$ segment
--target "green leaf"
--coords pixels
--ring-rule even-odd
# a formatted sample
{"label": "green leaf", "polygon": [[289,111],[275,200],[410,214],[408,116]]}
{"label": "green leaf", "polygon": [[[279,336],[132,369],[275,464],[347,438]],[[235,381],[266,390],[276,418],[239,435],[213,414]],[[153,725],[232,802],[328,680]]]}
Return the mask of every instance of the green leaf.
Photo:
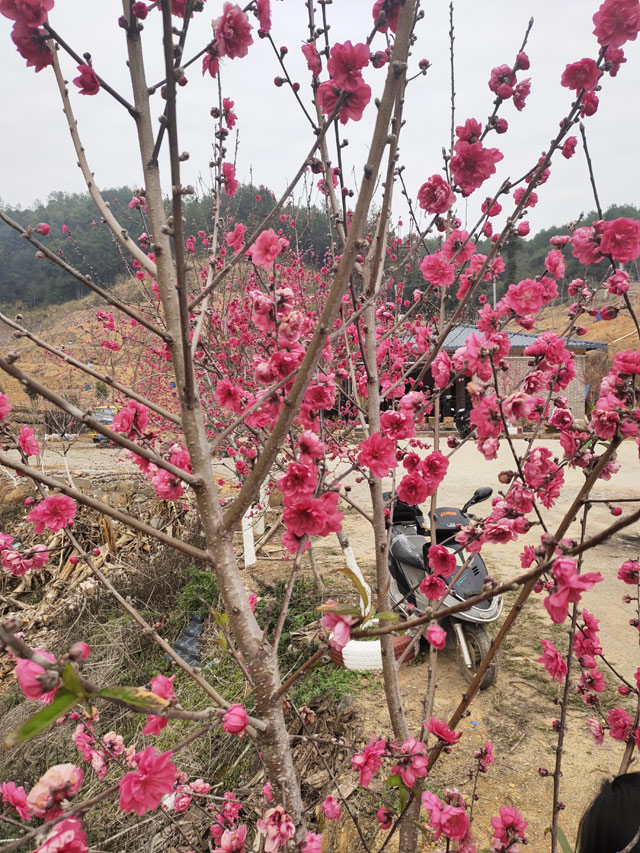
{"label": "green leaf", "polygon": [[346,575],[352,582],[358,591],[363,605],[363,609],[366,614],[370,606],[369,596],[361,580],[355,572],[348,568],[340,568],[335,571]]}
{"label": "green leaf", "polygon": [[557,832],[558,841],[564,853],[572,853],[571,847],[562,829],[558,825]]}
{"label": "green leaf", "polygon": [[377,612],[375,615],[376,618],[382,621],[386,621],[393,622],[398,621],[400,617],[398,613],[382,611],[383,612]]}
{"label": "green leaf", "polygon": [[408,794],[408,791],[404,785],[399,788],[399,795],[400,813],[404,812],[406,806]]}
{"label": "green leaf", "polygon": [[384,782],[385,785],[392,788],[398,788],[404,785],[401,778],[398,774],[393,774],[387,778]]}
{"label": "green leaf", "polygon": [[342,605],[319,605],[316,610],[326,613],[333,613],[341,615],[354,615],[358,617],[361,615],[360,609],[352,606]]}
{"label": "green leaf", "polygon": [[209,612],[213,617],[215,621],[218,625],[224,629],[228,628],[229,618],[227,613],[221,613],[215,610],[211,609]]}
{"label": "green leaf", "polygon": [[61,677],[63,686],[78,697],[82,699],[86,698],[87,694],[83,688],[78,674],[70,662],[67,662]]}
{"label": "green leaf", "polygon": [[77,694],[61,686],[55,693],[52,702],[34,715],[21,726],[9,734],[5,740],[5,746],[11,747],[30,739],[48,727],[79,701]]}
{"label": "green leaf", "polygon": [[149,691],[142,688],[132,687],[117,686],[110,688],[105,688],[96,694],[97,697],[113,699],[123,702],[137,710],[153,713],[166,709],[169,705],[169,701]]}

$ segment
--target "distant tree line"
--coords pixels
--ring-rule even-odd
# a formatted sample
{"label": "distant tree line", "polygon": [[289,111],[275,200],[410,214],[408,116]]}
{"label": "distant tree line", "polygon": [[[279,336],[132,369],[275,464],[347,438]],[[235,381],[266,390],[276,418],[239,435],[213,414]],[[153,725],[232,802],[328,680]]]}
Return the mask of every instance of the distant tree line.
{"label": "distant tree line", "polygon": [[[78,269],[106,287],[112,287],[118,278],[133,274],[129,261],[114,242],[106,225],[97,220],[88,193],[53,192],[45,203],[37,202],[29,208],[4,208],[10,217],[26,226],[34,226],[43,221],[51,227],[50,235],[43,239],[50,248],[57,252]],[[0,303],[29,307],[65,302],[86,295],[83,286],[60,268],[44,260],[38,260],[33,247],[11,228],[0,222]],[[334,244],[335,234],[327,233],[327,217],[316,205],[290,201],[272,227],[281,228],[294,249],[300,251],[308,262],[321,267]],[[567,224],[546,229],[527,239],[513,237],[502,251],[506,268],[497,285],[498,299],[511,282],[541,274],[551,235],[566,233]],[[267,187],[250,184],[241,185],[232,199],[224,198],[222,209],[224,228],[231,228],[234,221],[241,221],[251,230],[262,221],[273,205],[275,195]],[[135,237],[148,230],[144,210],[127,206],[136,192],[130,188],[120,187],[103,192],[123,226]],[[210,233],[213,197],[205,193],[189,200],[185,206],[186,234]],[[566,281],[600,272],[597,267],[589,271],[568,253]],[[424,281],[415,263],[410,271],[405,271],[405,295],[424,287]],[[640,210],[632,205],[615,205],[606,210],[606,218],[625,216],[640,219]],[[593,210],[583,218],[589,224],[597,217]],[[478,246],[478,251],[488,252],[489,244]],[[199,239],[197,253],[205,256]],[[430,240],[427,245],[435,249],[435,242]],[[637,269],[631,273],[637,278]]]}
{"label": "distant tree line", "polygon": [[[112,287],[118,278],[133,273],[130,263],[115,243],[106,225],[95,218],[95,210],[87,193],[53,192],[45,203],[37,202],[28,209],[3,207],[9,216],[25,227],[47,223],[51,230],[47,237],[38,238],[78,269],[106,287]],[[0,221],[0,303],[31,307],[68,301],[85,295],[85,288],[61,268],[37,257],[34,248],[13,229]],[[326,218],[316,206],[289,203],[283,210],[286,220],[276,220],[274,227],[281,227],[293,247],[304,253],[307,259],[320,265],[331,247],[332,235],[327,233]],[[274,201],[274,194],[264,186],[240,185],[233,199],[224,198],[222,208],[223,222],[225,229],[233,221],[241,221],[251,230],[270,210]],[[143,209],[128,207],[136,191],[125,186],[102,192],[122,224],[135,238],[149,230]],[[209,232],[212,226],[212,199],[210,195],[202,195],[187,202],[185,206],[186,233]],[[295,230],[289,225],[293,218],[296,224]]]}

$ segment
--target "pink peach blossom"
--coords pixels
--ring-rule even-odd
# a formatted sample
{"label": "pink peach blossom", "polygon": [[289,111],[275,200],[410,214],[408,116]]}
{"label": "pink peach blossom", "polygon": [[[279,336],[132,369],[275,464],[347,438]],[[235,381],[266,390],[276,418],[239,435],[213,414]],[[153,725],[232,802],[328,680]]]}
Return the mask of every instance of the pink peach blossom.
{"label": "pink peach blossom", "polygon": [[593,33],[601,46],[607,45],[611,48],[619,48],[627,41],[635,40],[640,29],[640,6],[633,0],[605,0],[593,17],[594,28]]}
{"label": "pink peach blossom", "polygon": [[36,533],[42,533],[46,526],[52,533],[70,526],[75,516],[77,508],[75,503],[71,498],[64,495],[51,495],[35,505],[28,515],[27,520],[33,522]]}
{"label": "pink peach blossom", "polygon": [[411,738],[403,742],[401,746],[397,747],[399,753],[403,755],[392,768],[391,772],[400,776],[404,785],[411,789],[415,784],[417,779],[426,777],[428,770],[428,756],[426,752],[425,744],[419,741],[415,738]]}
{"label": "pink peach blossom", "polygon": [[175,765],[171,762],[172,752],[158,753],[154,747],[150,746],[135,756],[137,763],[136,769],[124,775],[120,780],[120,809],[125,812],[134,812],[140,816],[149,810],[153,810],[158,807],[163,796],[172,792],[175,784],[177,769]]}
{"label": "pink peach blossom", "polygon": [[339,820],[342,815],[342,808],[339,802],[333,796],[327,796],[322,804],[322,809],[324,813],[329,820]]}
{"label": "pink peach blossom", "polygon": [[85,833],[81,822],[75,818],[67,818],[57,823],[41,845],[33,853],[88,853],[89,849],[87,842]]}
{"label": "pink peach blossom", "polygon": [[440,650],[444,649],[446,641],[446,631],[436,624],[431,624],[427,630],[425,635],[428,642],[437,649]]}
{"label": "pink peach blossom", "polygon": [[[33,661],[19,657],[15,670],[18,683],[26,698],[33,700],[38,700],[47,704],[50,702],[57,687],[48,692],[44,691],[38,677],[44,675],[45,669],[39,664]],[[55,664],[55,657],[41,649],[35,649],[35,651]]]}
{"label": "pink peach blossom", "polygon": [[17,812],[20,818],[25,821],[30,820],[32,816],[27,801],[27,796],[25,790],[22,786],[16,786],[13,781],[5,782],[0,785],[0,792],[2,795],[2,802],[11,805]]}
{"label": "pink peach blossom", "polygon": [[63,814],[63,809],[60,804],[71,799],[80,791],[84,776],[84,770],[71,763],[66,763],[53,766],[41,777],[28,794],[27,799],[28,806],[34,815],[41,818],[51,819]]}
{"label": "pink peach blossom", "polygon": [[223,728],[228,733],[238,735],[243,733],[246,728],[248,721],[247,713],[241,704],[233,704],[223,716]]}
{"label": "pink peach blossom", "polygon": [[431,255],[428,255],[424,257],[420,265],[421,272],[425,280],[438,287],[446,288],[455,280],[455,267],[446,258],[442,251],[437,251]]}
{"label": "pink peach blossom", "polygon": [[432,572],[444,578],[451,576],[456,570],[457,565],[456,556],[450,549],[443,545],[433,545],[429,547],[428,556],[429,567]]}
{"label": "pink peach blossom", "polygon": [[276,258],[282,251],[281,243],[273,229],[267,229],[260,234],[252,246],[248,249],[247,253],[251,258],[254,264],[267,270],[272,269]]}
{"label": "pink peach blossom", "polygon": [[540,641],[544,648],[544,652],[542,656],[536,660],[538,663],[542,663],[551,677],[552,681],[555,680],[562,682],[567,673],[567,666],[566,662],[550,641],[542,639]]}
{"label": "pink peach blossom", "polygon": [[327,65],[327,69],[336,86],[348,92],[355,92],[362,83],[362,69],[368,65],[370,53],[368,45],[361,43],[354,45],[349,40],[342,44],[338,43],[333,45]]}
{"label": "pink peach blossom", "polygon": [[[352,616],[340,614],[334,611],[326,611],[323,615],[320,621],[321,625],[331,632],[329,643],[331,647],[340,650],[350,641],[350,628],[354,620]],[[325,606],[330,606],[337,605],[336,600],[328,599]]]}
{"label": "pink peach blossom", "polygon": [[363,787],[368,787],[374,774],[375,774],[382,764],[381,756],[383,755],[386,749],[386,742],[383,740],[376,740],[376,736],[372,735],[369,744],[366,745],[362,753],[356,753],[351,759],[353,769],[359,772],[360,785]]}
{"label": "pink peach blossom", "polygon": [[219,57],[226,57],[230,59],[241,58],[247,55],[249,46],[253,43],[250,24],[246,13],[236,4],[225,2],[222,16],[212,22]]}
{"label": "pink peach blossom", "polygon": [[446,180],[437,174],[429,178],[420,188],[418,192],[418,205],[429,214],[441,214],[446,213],[455,202],[455,196]]}
{"label": "pink peach blossom", "polygon": [[452,745],[458,742],[462,735],[462,732],[457,733],[449,728],[443,721],[435,717],[431,717],[426,726],[427,730],[436,736],[440,740],[445,743]]}
{"label": "pink peach blossom", "polygon": [[266,811],[263,818],[257,821],[257,826],[260,831],[266,835],[264,849],[266,853],[275,853],[289,841],[295,835],[295,825],[281,804],[277,806]]}
{"label": "pink peach blossom", "polygon": [[360,465],[369,468],[373,476],[384,477],[388,475],[391,468],[396,466],[397,462],[396,458],[395,443],[390,439],[385,437],[379,432],[373,432],[360,446],[360,451],[357,458]]}
{"label": "pink peach blossom", "polygon": [[40,452],[40,447],[35,437],[34,430],[25,425],[21,429],[18,438],[18,443],[25,456],[37,456]]}
{"label": "pink peach blossom", "polygon": [[77,70],[80,72],[79,76],[73,79],[73,83],[80,89],[80,94],[91,96],[97,94],[100,90],[100,84],[97,75],[91,66],[85,64],[77,66]]}

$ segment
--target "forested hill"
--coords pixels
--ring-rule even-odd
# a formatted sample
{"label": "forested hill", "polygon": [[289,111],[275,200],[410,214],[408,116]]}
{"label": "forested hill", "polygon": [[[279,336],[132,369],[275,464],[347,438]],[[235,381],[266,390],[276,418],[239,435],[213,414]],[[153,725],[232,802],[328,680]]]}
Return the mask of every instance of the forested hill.
{"label": "forested hill", "polygon": [[[527,278],[532,278],[544,272],[544,259],[550,248],[549,240],[552,236],[567,233],[567,223],[539,231],[536,235],[525,239],[515,238],[509,241],[502,252],[506,267],[502,278],[503,287],[512,282]],[[595,265],[587,269],[574,258],[570,251],[565,251],[566,268],[565,283],[575,278],[587,278],[591,275],[600,276],[600,265]],[[603,214],[604,219],[609,220],[621,217],[628,217],[636,220],[640,219],[640,207],[628,204],[610,206]],[[594,209],[583,216],[580,225],[589,225],[600,217]],[[638,261],[626,265],[631,277],[635,280],[640,279]]]}
{"label": "forested hill", "polygon": [[[44,222],[50,226],[50,234],[42,240],[71,264],[105,286],[112,286],[119,277],[132,272],[130,261],[114,242],[108,229],[98,218],[88,194],[70,194],[58,192],[51,194],[46,203],[38,203],[27,209],[3,208],[9,216],[25,227]],[[0,304],[30,307],[64,302],[85,295],[85,288],[65,271],[46,260],[37,260],[34,248],[14,230],[0,220]],[[506,269],[498,288],[498,296],[513,281],[538,275],[544,270],[544,258],[549,248],[549,237],[566,232],[566,222],[525,239],[514,236],[503,250]],[[285,209],[288,222],[295,217],[297,231],[285,227],[285,232],[293,243],[297,233],[297,247],[312,261],[321,262],[331,243],[324,212],[315,207],[289,204]],[[241,185],[232,200],[225,199],[223,214],[226,222],[241,221],[251,229],[269,212],[274,200],[274,194],[265,186]],[[103,191],[119,221],[134,237],[149,229],[143,209],[128,207],[134,194],[131,188],[122,187]],[[186,235],[197,234],[200,229],[208,233],[211,227],[211,197],[185,200]],[[640,219],[640,209],[631,205],[617,205],[607,209],[605,217],[609,219],[624,216]],[[566,281],[588,275],[587,270],[568,254]],[[420,274],[414,270],[407,280],[414,287],[421,285]],[[594,210],[582,219],[590,224],[597,216]],[[488,240],[478,246],[479,251],[488,251]],[[633,269],[631,277],[638,278],[638,269]],[[592,268],[592,274],[597,274],[597,268]]]}
{"label": "forested hill", "polygon": [[[72,194],[57,192],[51,194],[46,203],[38,203],[29,208],[15,209],[0,204],[6,214],[25,228],[47,222],[51,230],[47,237],[36,236],[76,268],[107,287],[112,286],[118,278],[132,271],[131,262],[115,243],[108,228],[99,218],[88,194]],[[38,260],[33,246],[10,227],[0,220],[0,304],[21,305],[28,307],[64,302],[84,296],[87,289],[61,268],[46,260]],[[309,259],[322,260],[331,243],[324,213],[312,206],[304,207],[289,204],[284,209],[288,222],[295,217],[299,247]],[[241,221],[250,229],[261,221],[271,209],[275,199],[268,187],[248,185],[241,185],[232,199],[224,198],[223,213],[225,223]],[[124,228],[134,237],[150,230],[143,209],[128,207],[136,191],[126,187],[103,190],[103,196]],[[199,230],[209,233],[211,229],[212,199],[205,196],[197,199],[185,200],[186,235],[197,235]],[[274,227],[285,227],[285,234],[295,246],[295,234],[277,218]]]}

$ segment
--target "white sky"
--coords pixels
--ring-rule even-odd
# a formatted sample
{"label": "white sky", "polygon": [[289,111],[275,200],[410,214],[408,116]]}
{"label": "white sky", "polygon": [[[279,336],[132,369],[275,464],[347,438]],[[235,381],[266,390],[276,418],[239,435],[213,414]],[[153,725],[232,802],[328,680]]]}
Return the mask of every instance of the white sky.
{"label": "white sky", "polygon": [[[469,199],[468,214],[471,221],[482,198],[496,190],[502,178],[519,176],[532,166],[555,133],[571,102],[571,93],[558,84],[565,64],[598,53],[591,18],[599,4],[590,0],[457,0],[455,8],[457,124],[472,116],[483,122],[492,110],[492,95],[487,85],[492,66],[512,62],[531,14],[536,18],[527,48],[532,68],[519,77],[532,76],[532,92],[525,110],[518,114],[509,101],[500,112],[509,122],[509,132],[499,137],[492,133],[486,143],[499,147],[505,155],[496,175]],[[26,206],[55,190],[80,191],[84,190],[50,68],[36,75],[17,54],[10,39],[11,22],[0,17],[0,134],[3,155],[0,162],[0,198],[7,204]],[[223,61],[222,90],[235,101],[239,130],[238,179],[265,183],[279,195],[310,147],[310,130],[289,89],[272,85],[279,70],[268,42],[259,40],[256,32],[247,58]],[[407,184],[413,196],[424,179],[441,170],[441,150],[449,141],[448,1],[425,2],[412,63],[425,56],[433,63],[428,75],[409,86],[400,155]],[[605,77],[598,114],[585,120],[602,205],[640,202],[640,55],[640,40],[624,45],[628,60],[615,79]],[[82,96],[70,85],[79,128],[98,187],[142,183],[132,119],[105,91],[94,97]],[[49,16],[53,26],[80,54],[88,50],[99,73],[129,98],[123,29],[116,26],[121,4],[112,0],[59,0]],[[180,147],[192,156],[184,166],[185,183],[208,177],[213,125],[208,109],[217,102],[217,83],[209,77],[201,77],[199,60],[188,72],[189,84],[180,90]],[[540,203],[529,217],[533,230],[572,219],[594,207],[582,150],[569,161],[557,156],[550,181],[539,191]],[[307,34],[305,0],[272,0],[274,42],[289,46],[288,64],[306,102],[310,99],[310,76],[299,48]],[[334,41],[363,41],[370,30],[372,0],[335,0],[328,8]],[[350,146],[344,151],[347,176],[360,175],[375,114],[371,104],[360,123],[348,122],[345,133]],[[149,58],[148,81],[161,80],[160,14],[156,10],[147,18],[143,35]],[[210,21],[221,13],[223,0],[208,0],[204,12],[193,21],[186,56],[191,56],[211,37]],[[385,72],[367,69],[365,77],[379,95]],[[63,66],[70,81],[76,74],[75,63],[65,56]],[[395,211],[408,221],[400,199]],[[156,94],[155,114],[162,113],[162,103]],[[378,35],[373,47],[384,47],[383,37]],[[457,206],[464,219],[465,202]]]}

